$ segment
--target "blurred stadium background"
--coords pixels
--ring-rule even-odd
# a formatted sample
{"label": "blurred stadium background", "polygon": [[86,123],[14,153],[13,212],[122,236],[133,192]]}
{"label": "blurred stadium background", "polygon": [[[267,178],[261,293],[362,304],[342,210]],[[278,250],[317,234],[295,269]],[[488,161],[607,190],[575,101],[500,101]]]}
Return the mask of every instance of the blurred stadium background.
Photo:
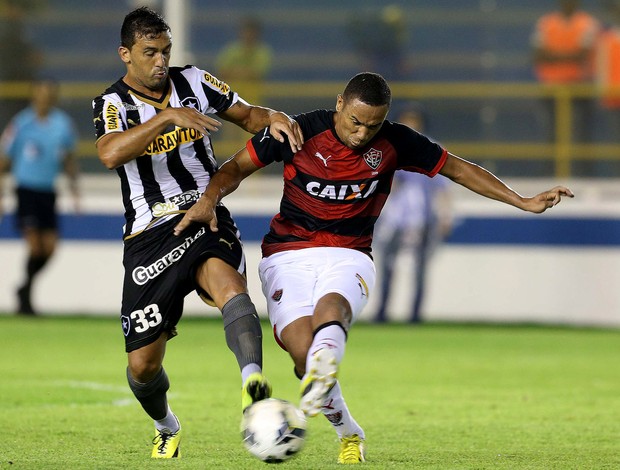
{"label": "blurred stadium background", "polygon": [[[568,184],[578,196],[543,216],[533,217],[454,188],[457,229],[440,249],[431,267],[426,319],[620,325],[620,236],[620,139],[605,110],[595,105],[590,142],[576,140],[571,124],[573,97],[599,98],[600,91],[594,84],[559,88],[539,86],[533,75],[530,36],[538,16],[557,7],[555,0],[431,0],[385,1],[355,0],[300,2],[279,0],[216,2],[204,0],[135,1],[125,0],[0,0],[0,128],[28,97],[28,74],[53,76],[62,83],[61,107],[72,115],[80,132],[79,156],[82,173],[83,213],[71,214],[61,196],[63,213],[62,242],[56,257],[41,276],[33,298],[40,311],[52,313],[86,313],[116,315],[120,303],[122,210],[117,176],[97,162],[90,100],[125,73],[117,54],[120,26],[127,11],[146,3],[162,11],[172,26],[175,43],[172,61],[176,66],[191,63],[214,72],[217,53],[236,36],[241,19],[251,14],[263,24],[263,38],[274,51],[273,68],[261,86],[227,80],[234,88],[260,94],[260,103],[292,113],[331,106],[348,79],[365,67],[356,32],[378,43],[384,36],[376,27],[386,7],[398,7],[403,23],[404,75],[390,78],[397,107],[411,100],[424,104],[428,117],[427,133],[458,155],[484,165],[521,192],[529,195],[559,183]],[[265,171],[226,201],[239,223],[248,251],[248,275],[253,299],[265,311],[256,272],[259,240],[277,207],[280,185],[277,175]],[[15,307],[15,289],[21,278],[23,246],[13,228],[9,183],[5,214],[0,224],[0,259],[3,266],[0,287],[0,311],[11,312]],[[405,262],[399,267],[398,296],[392,303],[393,319],[405,316],[411,284],[411,267]],[[548,142],[539,113],[539,100],[544,97],[554,98],[557,110],[554,139]],[[224,132],[215,138],[215,152],[222,162],[244,143]],[[604,1],[581,1],[582,7],[605,23]],[[190,314],[216,314],[191,297],[186,308]],[[364,316],[373,316],[372,302]]]}

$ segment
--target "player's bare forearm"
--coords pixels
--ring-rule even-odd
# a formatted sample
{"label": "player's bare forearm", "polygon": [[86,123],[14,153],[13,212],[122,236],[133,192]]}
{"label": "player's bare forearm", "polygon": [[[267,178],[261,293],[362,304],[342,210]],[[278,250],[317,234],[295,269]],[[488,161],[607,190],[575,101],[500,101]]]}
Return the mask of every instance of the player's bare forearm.
{"label": "player's bare forearm", "polygon": [[233,122],[254,135],[263,129],[269,126],[271,136],[280,142],[284,142],[284,134],[288,137],[291,148],[294,153],[301,149],[303,142],[303,136],[299,124],[293,119],[285,113],[264,107],[251,105],[240,99],[238,102],[226,111],[220,114],[223,118]]}
{"label": "player's bare forearm", "polygon": [[208,224],[211,230],[217,232],[217,219],[215,211],[216,206],[223,198],[236,190],[239,186],[242,180],[259,168],[251,162],[247,149],[243,149],[222,165],[218,171],[211,179],[205,191],[201,197],[188,211],[180,222],[174,227],[174,232],[177,236],[193,222]]}
{"label": "player's bare forearm", "polygon": [[148,146],[169,123],[165,116],[161,113],[144,123],[122,132],[116,132],[105,135],[97,142],[97,150],[100,161],[109,169],[114,169],[134,159],[143,154]]}
{"label": "player's bare forearm", "polygon": [[496,200],[521,208],[523,198],[489,171],[473,163],[449,153],[446,161],[440,173],[470,190],[488,198]]}
{"label": "player's bare forearm", "polygon": [[147,148],[157,137],[162,132],[170,125],[174,125],[180,128],[193,129],[202,134],[207,134],[211,131],[217,131],[221,123],[213,118],[205,115],[192,108],[168,108],[147,121],[123,132],[111,133],[102,137],[97,143],[98,157],[108,169],[114,169],[136,158],[144,153]]}
{"label": "player's bare forearm", "polygon": [[558,186],[548,191],[543,192],[533,197],[523,197],[486,169],[448,153],[448,158],[440,173],[467,188],[485,197],[499,201],[529,212],[540,213],[554,206],[560,202],[562,197],[575,197],[569,189],[562,186]]}
{"label": "player's bare forearm", "polygon": [[235,159],[231,158],[220,167],[217,173],[213,176],[208,185],[203,196],[209,200],[213,201],[214,205],[220,202],[223,198],[236,190],[239,186],[241,182],[245,177]]}
{"label": "player's bare forearm", "polygon": [[[204,193],[199,199],[186,213],[182,219],[174,228],[174,234],[178,236],[191,224],[195,222],[209,225],[210,230],[214,232],[218,231],[217,223],[216,208],[221,199],[235,190],[239,185],[241,179],[224,170],[219,170],[211,179]],[[235,165],[228,165],[230,167]]]}

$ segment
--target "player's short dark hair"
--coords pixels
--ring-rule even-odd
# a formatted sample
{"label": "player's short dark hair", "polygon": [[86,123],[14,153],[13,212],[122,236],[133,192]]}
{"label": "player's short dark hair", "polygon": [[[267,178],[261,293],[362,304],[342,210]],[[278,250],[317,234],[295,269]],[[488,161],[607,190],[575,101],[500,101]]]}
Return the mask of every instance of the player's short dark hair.
{"label": "player's short dark hair", "polygon": [[127,14],[121,28],[121,45],[129,49],[133,46],[138,38],[142,37],[153,38],[158,37],[162,32],[171,31],[169,26],[164,19],[162,15],[153,10],[148,7],[140,7]]}
{"label": "player's short dark hair", "polygon": [[356,98],[368,105],[373,106],[391,105],[391,90],[387,82],[380,74],[368,72],[364,72],[356,75],[349,81],[342,95],[344,100],[348,101]]}

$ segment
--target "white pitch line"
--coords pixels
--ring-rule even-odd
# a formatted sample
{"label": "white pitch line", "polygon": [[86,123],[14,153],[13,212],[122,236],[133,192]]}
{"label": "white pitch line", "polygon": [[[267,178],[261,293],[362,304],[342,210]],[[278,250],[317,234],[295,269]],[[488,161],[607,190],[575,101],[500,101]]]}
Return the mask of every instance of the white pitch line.
{"label": "white pitch line", "polygon": [[[66,387],[80,389],[118,393],[125,395],[123,398],[114,399],[111,404],[114,406],[122,407],[126,406],[133,405],[136,401],[131,392],[127,386],[120,386],[88,381],[57,381],[52,384],[61,387]],[[178,396],[178,393],[168,393],[168,398],[174,398]],[[110,404],[107,402],[99,402],[94,405],[105,405]]]}
{"label": "white pitch line", "polygon": [[122,393],[126,394],[130,392],[127,386],[123,386],[111,385],[102,383],[86,381],[57,381],[53,383],[58,386],[73,388],[84,389],[99,391],[107,391],[117,393]]}

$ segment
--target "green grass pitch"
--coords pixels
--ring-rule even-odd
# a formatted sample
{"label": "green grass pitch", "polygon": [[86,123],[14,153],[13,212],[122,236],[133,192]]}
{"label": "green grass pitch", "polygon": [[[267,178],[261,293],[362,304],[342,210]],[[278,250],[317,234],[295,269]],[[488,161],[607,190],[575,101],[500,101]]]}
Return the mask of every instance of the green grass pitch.
{"label": "green grass pitch", "polygon": [[[356,324],[351,331],[340,376],[348,406],[367,433],[367,462],[362,468],[435,469],[620,469],[620,330],[523,326],[427,324],[421,326]],[[221,320],[186,318],[179,323],[179,336],[169,343],[165,365],[172,384],[169,401],[183,424],[182,458],[175,461],[152,461],[150,456],[153,425],[128,390],[125,379],[125,355],[119,321],[114,318],[58,317],[24,318],[0,314],[0,469],[262,469],[268,466],[249,455],[242,447],[239,431],[241,383],[234,355],[226,348]],[[338,442],[327,420],[320,416],[310,420],[306,446],[299,456],[279,466],[285,469],[316,469],[343,468],[337,464]],[[268,325],[264,323],[265,371],[274,385],[274,396],[297,402],[297,385],[288,356],[275,345]]]}

